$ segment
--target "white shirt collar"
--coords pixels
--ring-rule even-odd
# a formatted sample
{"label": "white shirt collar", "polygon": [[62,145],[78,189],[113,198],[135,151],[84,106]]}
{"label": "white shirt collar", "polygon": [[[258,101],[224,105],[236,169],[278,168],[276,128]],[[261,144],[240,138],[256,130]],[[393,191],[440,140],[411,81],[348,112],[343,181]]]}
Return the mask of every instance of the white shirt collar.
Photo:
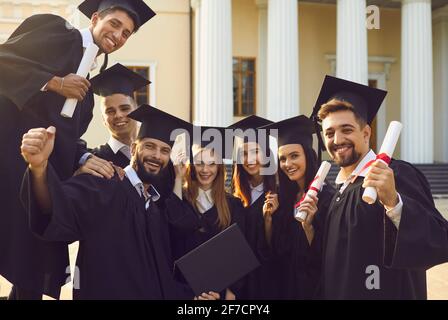
{"label": "white shirt collar", "polygon": [[251,205],[256,201],[257,201],[260,196],[264,194],[264,184],[262,183],[258,185],[254,187],[253,188],[251,184],[249,184],[251,191]]}
{"label": "white shirt collar", "polygon": [[[146,199],[147,195],[143,194],[144,186],[143,182],[141,180],[138,176],[136,172],[132,167],[133,166],[129,165],[128,166],[124,168],[125,173],[127,177],[139,194],[141,196],[145,196]],[[157,201],[160,199],[160,195],[157,190],[156,188],[151,185],[150,186],[149,194],[150,196],[152,201]]]}
{"label": "white shirt collar", "polygon": [[198,195],[196,200],[198,209],[200,213],[204,213],[210,209],[214,206],[214,202],[211,192],[212,194],[212,189],[205,191],[199,187],[198,191]]}
{"label": "white shirt collar", "polygon": [[370,150],[364,157],[357,166],[347,179],[344,180],[342,177],[342,168],[339,172],[337,176],[335,181],[336,185],[338,185],[344,183],[344,184],[348,181],[350,181],[353,177],[357,175],[363,177],[366,175],[368,168],[364,169],[361,173],[360,171],[365,165],[368,162],[376,159],[376,155],[374,151]]}
{"label": "white shirt collar", "polygon": [[112,150],[114,154],[117,154],[117,152],[121,151],[122,153],[130,159],[130,147],[111,136],[108,142],[108,144]]}
{"label": "white shirt collar", "polygon": [[[81,33],[82,40],[82,44],[84,49],[88,47],[90,44],[94,43],[94,40],[91,32],[89,28],[85,28],[78,31]],[[96,57],[92,66],[91,70],[94,70],[97,66],[97,59]]]}

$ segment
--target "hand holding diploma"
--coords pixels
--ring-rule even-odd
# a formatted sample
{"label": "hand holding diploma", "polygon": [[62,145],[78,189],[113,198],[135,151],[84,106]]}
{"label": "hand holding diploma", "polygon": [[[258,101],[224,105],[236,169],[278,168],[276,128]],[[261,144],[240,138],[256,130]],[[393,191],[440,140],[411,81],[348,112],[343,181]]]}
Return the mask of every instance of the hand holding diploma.
{"label": "hand holding diploma", "polygon": [[380,198],[381,201],[384,205],[394,207],[397,198],[394,179],[392,170],[388,168],[402,128],[402,123],[393,120],[390,124],[376,161],[371,165],[368,173],[365,178],[363,186],[365,189],[362,198],[365,202],[371,204],[375,203],[378,195],[377,190],[380,188],[383,194]]}
{"label": "hand holding diploma", "polygon": [[328,173],[331,167],[330,163],[326,161],[323,161],[318,171],[307,192],[304,196],[295,206],[294,215],[297,220],[301,222],[306,221],[307,217],[307,212],[301,209],[302,204],[306,204],[308,199],[317,199],[316,197],[319,191],[320,191]]}
{"label": "hand holding diploma", "polygon": [[[93,43],[87,47],[85,51],[77,72],[76,75],[86,78],[93,64],[98,52],[99,48]],[[77,99],[67,99],[65,103],[61,112],[62,117],[72,117],[78,101]],[[62,82],[61,86],[61,90],[63,89],[64,83]]]}

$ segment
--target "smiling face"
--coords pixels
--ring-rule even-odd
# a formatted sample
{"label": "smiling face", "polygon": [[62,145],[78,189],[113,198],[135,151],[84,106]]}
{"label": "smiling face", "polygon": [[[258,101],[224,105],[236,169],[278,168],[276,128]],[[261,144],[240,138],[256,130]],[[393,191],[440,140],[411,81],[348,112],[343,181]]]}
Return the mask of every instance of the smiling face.
{"label": "smiling face", "polygon": [[194,158],[194,166],[197,180],[201,189],[206,190],[211,189],[216,178],[218,173],[218,160],[214,153],[209,149],[204,149],[197,154]]}
{"label": "smiling face", "polygon": [[133,143],[131,146],[132,161],[133,167],[137,172],[141,180],[144,182],[149,181],[151,177],[159,174],[161,170],[167,166],[170,158],[171,147],[166,143],[157,139],[147,138],[143,138]]}
{"label": "smiling face", "polygon": [[332,159],[341,167],[353,167],[353,170],[361,159],[369,150],[369,142],[371,130],[369,125],[364,125],[364,127],[357,121],[353,112],[349,110],[343,110],[330,113],[322,120],[322,127],[325,139],[326,148]]}
{"label": "smiling face", "polygon": [[291,181],[295,181],[299,183],[305,181],[306,165],[306,158],[304,150],[301,144],[288,144],[280,147],[279,148],[278,152],[280,168],[286,175]]}
{"label": "smiling face", "polygon": [[257,176],[260,174],[261,164],[260,153],[260,149],[259,145],[255,142],[249,142],[244,144],[241,151],[242,155],[242,165],[245,171],[251,176]]}
{"label": "smiling face", "polygon": [[136,104],[132,98],[123,94],[114,94],[103,98],[101,111],[102,109],[103,122],[113,137],[121,141],[124,140],[132,140],[133,137],[137,129],[137,122],[134,120],[127,117],[129,113],[136,109]]}
{"label": "smiling face", "polygon": [[125,11],[118,9],[114,10],[109,10],[104,14],[96,12],[92,15],[91,24],[92,25],[91,29],[95,44],[97,44],[101,52],[109,54],[119,49],[123,46],[134,31],[135,27],[133,20]]}

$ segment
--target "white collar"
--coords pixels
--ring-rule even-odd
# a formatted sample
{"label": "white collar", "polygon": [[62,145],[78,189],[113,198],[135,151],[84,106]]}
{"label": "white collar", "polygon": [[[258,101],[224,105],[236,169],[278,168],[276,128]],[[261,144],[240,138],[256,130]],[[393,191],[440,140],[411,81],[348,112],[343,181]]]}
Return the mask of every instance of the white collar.
{"label": "white collar", "polygon": [[252,186],[249,182],[249,184],[251,191],[264,192],[264,186],[263,182],[258,185],[254,187],[252,187]]}
{"label": "white collar", "polygon": [[370,150],[364,157],[350,175],[345,181],[342,177],[342,168],[339,172],[336,178],[335,183],[337,185],[347,182],[347,181],[352,179],[353,177],[357,175],[363,177],[365,177],[368,168],[364,169],[361,173],[361,170],[368,162],[376,159],[376,155],[374,151]]}
{"label": "white collar", "polygon": [[[91,32],[89,28],[85,28],[78,31],[80,32],[82,39],[82,45],[84,49],[88,47],[90,44],[94,43],[94,40]],[[95,57],[95,59],[91,69],[91,71],[97,68],[98,64],[97,63],[97,57]]]}
{"label": "white collar", "polygon": [[198,195],[197,199],[201,199],[201,200],[205,198],[208,202],[212,204],[214,203],[213,198],[211,192],[212,194],[212,189],[204,190],[200,188],[198,188]]}
{"label": "white collar", "polygon": [[108,142],[108,144],[112,150],[114,154],[115,154],[124,148],[124,149],[129,150],[130,148],[129,146],[123,143],[115,138],[111,136]]}
{"label": "white collar", "polygon": [[[144,187],[144,185],[140,178],[138,176],[135,170],[133,169],[131,165],[128,165],[128,166],[124,168],[125,173],[127,177],[133,186],[136,189],[140,196],[143,196],[142,191]],[[160,195],[157,190],[156,188],[151,185],[150,186],[148,192],[151,196],[151,200],[155,202],[156,201],[160,199]]]}

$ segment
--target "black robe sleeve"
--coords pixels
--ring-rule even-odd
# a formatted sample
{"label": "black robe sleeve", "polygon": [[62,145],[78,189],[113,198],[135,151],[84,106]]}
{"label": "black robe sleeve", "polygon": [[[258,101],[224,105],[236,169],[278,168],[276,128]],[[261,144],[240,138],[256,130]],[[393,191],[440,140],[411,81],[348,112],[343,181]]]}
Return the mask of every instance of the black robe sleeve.
{"label": "black robe sleeve", "polygon": [[[50,163],[47,170],[47,181],[52,202],[52,207],[51,214],[45,214],[39,209],[34,197],[32,189],[30,172],[27,170],[24,176],[24,180],[22,186],[22,200],[29,216],[29,222],[31,231],[45,240],[54,241],[65,241],[69,242],[81,240],[102,226],[104,226],[104,219],[105,214],[110,213],[108,206],[117,196],[120,193],[118,181],[108,180],[85,174],[74,177],[62,183],[55,172]],[[116,176],[112,179],[118,179]]]}
{"label": "black robe sleeve", "polygon": [[435,265],[448,261],[448,223],[441,215],[435,207],[427,180],[421,172],[411,165],[402,161],[395,160],[391,163],[391,167],[394,171],[397,192],[400,194],[403,204],[402,212],[398,230],[388,217],[385,214],[385,252],[384,259],[385,265],[394,268],[419,269],[427,269]]}
{"label": "black robe sleeve", "polygon": [[38,93],[47,82],[55,76],[65,76],[65,74],[60,74],[60,71],[66,68],[67,54],[75,52],[82,57],[82,53],[81,36],[79,31],[70,26],[64,19],[58,16],[47,14],[35,15],[25,20],[14,32],[6,42],[0,45],[0,95],[3,95],[10,100],[20,109],[37,93]]}

